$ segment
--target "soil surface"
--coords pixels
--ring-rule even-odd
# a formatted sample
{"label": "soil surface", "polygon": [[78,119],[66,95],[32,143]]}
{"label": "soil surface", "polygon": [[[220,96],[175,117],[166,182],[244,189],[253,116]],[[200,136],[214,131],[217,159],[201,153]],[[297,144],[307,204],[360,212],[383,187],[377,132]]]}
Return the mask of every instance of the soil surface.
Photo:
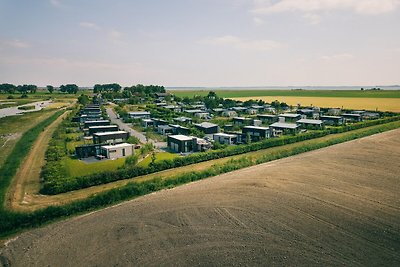
{"label": "soil surface", "polygon": [[0,265],[25,266],[186,266],[244,265],[284,266],[400,266],[400,129],[264,164],[148,195],[110,208],[50,225],[24,233],[6,243],[0,251]]}

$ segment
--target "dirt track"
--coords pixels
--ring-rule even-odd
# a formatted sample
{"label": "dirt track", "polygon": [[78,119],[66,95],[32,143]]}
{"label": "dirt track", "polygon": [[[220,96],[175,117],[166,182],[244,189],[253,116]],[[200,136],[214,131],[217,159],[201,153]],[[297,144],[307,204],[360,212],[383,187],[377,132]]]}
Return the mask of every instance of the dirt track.
{"label": "dirt track", "polygon": [[0,263],[16,266],[79,266],[142,265],[146,266],[173,265],[299,265],[392,266],[400,266],[400,129],[238,171],[172,189],[159,192],[110,208],[84,216],[78,217],[25,233],[8,243],[0,252]]}

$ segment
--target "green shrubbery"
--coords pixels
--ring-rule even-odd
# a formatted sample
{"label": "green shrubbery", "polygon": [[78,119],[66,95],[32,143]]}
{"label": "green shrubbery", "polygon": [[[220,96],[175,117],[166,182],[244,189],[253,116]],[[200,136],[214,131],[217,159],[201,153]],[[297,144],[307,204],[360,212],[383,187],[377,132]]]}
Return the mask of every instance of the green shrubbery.
{"label": "green shrubbery", "polygon": [[205,161],[237,155],[245,153],[289,144],[321,137],[334,133],[340,133],[393,121],[400,120],[399,116],[364,122],[356,124],[332,128],[324,130],[310,132],[293,136],[283,136],[279,138],[266,139],[261,141],[244,145],[230,146],[220,150],[215,150],[202,153],[196,153],[186,157],[180,157],[170,160],[164,160],[155,162],[147,167],[135,166],[114,171],[110,171],[72,178],[71,177],[51,179],[45,179],[41,191],[42,194],[57,194],[74,190],[80,189],[124,179],[133,178],[139,176],[145,175],[164,170],[188,165]]}
{"label": "green shrubbery", "polygon": [[23,134],[20,140],[16,143],[15,147],[5,161],[3,165],[0,169],[0,203],[4,203],[4,198],[8,187],[12,179],[16,173],[23,159],[29,152],[34,142],[42,131],[55,120],[63,113],[63,111],[59,111],[54,114],[27,131]]}

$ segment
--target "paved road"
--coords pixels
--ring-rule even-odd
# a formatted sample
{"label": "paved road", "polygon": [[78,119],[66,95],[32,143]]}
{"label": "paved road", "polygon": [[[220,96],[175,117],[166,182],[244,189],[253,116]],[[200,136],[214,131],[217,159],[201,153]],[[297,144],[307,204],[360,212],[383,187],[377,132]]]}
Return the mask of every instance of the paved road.
{"label": "paved road", "polygon": [[111,122],[118,125],[120,129],[124,130],[128,132],[133,136],[137,137],[140,141],[142,143],[153,142],[153,140],[147,140],[146,136],[139,132],[131,128],[128,124],[123,122],[121,119],[117,118],[117,116],[113,110],[111,109],[113,108],[107,108],[106,110]]}
{"label": "paved road", "polygon": [[[5,108],[0,109],[0,118],[10,116],[19,115],[23,113],[29,112],[38,111],[46,107],[52,103],[51,99],[50,101],[43,101],[35,102],[18,106],[13,107]],[[21,110],[17,108],[23,106],[35,106],[35,109],[27,110]]]}

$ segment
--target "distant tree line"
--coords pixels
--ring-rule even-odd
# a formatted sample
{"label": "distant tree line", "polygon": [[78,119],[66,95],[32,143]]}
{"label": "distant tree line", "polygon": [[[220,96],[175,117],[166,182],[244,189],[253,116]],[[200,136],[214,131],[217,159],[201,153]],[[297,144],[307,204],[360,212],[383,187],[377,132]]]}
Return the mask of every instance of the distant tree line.
{"label": "distant tree line", "polygon": [[93,90],[94,94],[101,93],[104,98],[108,99],[121,98],[125,98],[132,99],[132,102],[140,102],[140,97],[154,97],[156,93],[166,93],[164,86],[154,85],[144,85],[140,84],[122,88],[122,86],[116,83],[112,83],[108,84],[98,84],[94,85]]}
{"label": "distant tree line", "polygon": [[28,84],[20,85],[15,85],[7,83],[2,83],[4,84],[0,84],[0,93],[6,93],[11,94],[18,93],[25,94],[32,93],[30,94],[36,93],[37,90],[37,86],[35,85],[26,85]]}
{"label": "distant tree line", "polygon": [[[28,84],[21,85],[17,85],[6,83],[2,83],[4,84],[0,84],[0,93],[10,94],[19,93],[23,94],[23,95],[36,93],[36,92],[38,88],[36,85]],[[79,88],[76,84],[67,84],[65,85],[61,85],[59,88],[61,92],[71,94],[75,94],[78,92]],[[46,88],[51,94],[55,90],[54,86],[50,85],[47,85]]]}

